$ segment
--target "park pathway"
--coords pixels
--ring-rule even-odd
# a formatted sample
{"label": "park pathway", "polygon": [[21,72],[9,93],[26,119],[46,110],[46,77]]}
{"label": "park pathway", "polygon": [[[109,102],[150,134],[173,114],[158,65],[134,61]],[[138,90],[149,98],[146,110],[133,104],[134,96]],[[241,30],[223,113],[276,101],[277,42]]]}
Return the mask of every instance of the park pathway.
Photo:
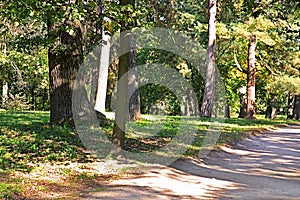
{"label": "park pathway", "polygon": [[160,166],[151,168],[147,172],[132,177],[119,180],[113,182],[100,192],[82,195],[82,199],[138,200],[150,200],[205,199],[234,199],[257,200],[291,200],[300,199],[300,125],[293,125],[262,134],[258,136],[253,136],[242,141],[233,147],[222,147],[218,150],[211,152],[208,157],[202,160],[180,159],[175,162],[169,167]]}

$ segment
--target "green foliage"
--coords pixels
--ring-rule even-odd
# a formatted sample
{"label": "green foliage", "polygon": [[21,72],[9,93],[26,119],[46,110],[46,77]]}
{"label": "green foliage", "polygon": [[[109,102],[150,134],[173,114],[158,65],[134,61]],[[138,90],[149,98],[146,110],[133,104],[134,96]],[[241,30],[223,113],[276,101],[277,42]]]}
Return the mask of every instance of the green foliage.
{"label": "green foliage", "polygon": [[[22,1],[11,1],[5,0],[0,3],[0,34],[6,36],[7,50],[7,56],[0,52],[0,66],[7,65],[9,75],[8,79],[10,92],[10,107],[14,109],[30,109],[47,110],[49,106],[48,92],[49,86],[47,64],[47,47],[55,45],[56,39],[47,38],[47,19],[51,18],[58,28],[72,35],[76,24],[81,26],[84,34],[82,40],[86,55],[96,45],[101,43],[101,28],[107,29],[113,34],[119,31],[122,23],[143,27],[159,26],[178,31],[194,39],[206,48],[207,38],[207,2],[198,0],[166,1],[136,1],[135,5],[120,6],[118,1],[105,0],[100,2],[95,0],[79,1],[73,3],[61,0],[47,1],[28,0]],[[271,95],[280,97],[280,91],[271,93],[266,89],[275,77],[286,76],[299,76],[300,63],[299,46],[296,39],[299,33],[299,21],[300,17],[299,0],[278,0],[272,1],[238,0],[236,1],[218,1],[217,26],[217,64],[225,84],[227,98],[234,112],[238,110],[241,96],[238,91],[240,87],[245,86],[246,82],[247,54],[248,36],[253,33],[258,37],[257,50],[257,107],[263,110]],[[151,49],[139,49],[138,54],[138,64],[153,63],[160,63],[178,70],[192,85],[200,103],[203,91],[203,79],[198,73],[193,66],[177,56],[170,53]],[[170,113],[178,113],[178,105],[170,92],[166,91],[163,87],[155,87],[170,100],[152,95],[154,87],[148,86],[142,88],[147,102],[156,102],[161,99],[171,107]],[[117,70],[114,63],[110,69],[109,96],[111,92],[111,88],[116,84],[116,76]],[[104,22],[104,16],[111,18],[111,22]],[[144,113],[149,110],[144,103],[143,107]],[[0,84],[4,81],[0,71]],[[61,48],[69,48],[66,46],[58,46],[57,50]],[[285,87],[289,87],[287,82],[283,82]]]}
{"label": "green foliage", "polygon": [[275,92],[281,94],[299,94],[300,92],[300,78],[298,77],[282,76],[280,77],[274,77],[272,82],[268,82],[266,89],[269,94],[271,94]]}
{"label": "green foliage", "polygon": [[[217,64],[224,79],[226,90],[226,95],[233,111],[236,112],[239,108],[241,94],[239,94],[239,88],[246,86],[247,74],[246,76],[247,69],[248,39],[250,34],[256,34],[258,41],[256,51],[257,67],[256,102],[257,112],[264,112],[270,100],[270,96],[278,96],[277,99],[282,99],[280,90],[272,90],[272,94],[266,89],[267,85],[285,74],[288,76],[299,76],[299,63],[297,58],[299,57],[299,43],[297,43],[297,39],[299,27],[299,17],[290,13],[299,13],[299,2],[295,1],[266,1],[241,0],[233,2],[225,1],[219,1],[219,7],[217,31],[217,47],[218,49]],[[285,87],[289,87],[289,82],[282,82]]]}

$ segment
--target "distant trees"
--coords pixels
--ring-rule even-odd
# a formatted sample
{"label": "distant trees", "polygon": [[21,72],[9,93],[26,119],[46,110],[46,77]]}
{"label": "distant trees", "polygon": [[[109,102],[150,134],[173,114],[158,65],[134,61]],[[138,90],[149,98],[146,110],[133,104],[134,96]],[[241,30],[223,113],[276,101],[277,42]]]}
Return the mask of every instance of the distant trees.
{"label": "distant trees", "polygon": [[[209,24],[207,13],[207,6],[205,1],[135,1],[99,1],[94,0],[70,2],[59,0],[52,2],[31,0],[22,2],[4,0],[0,4],[0,37],[1,47],[0,60],[1,108],[12,109],[50,109],[52,123],[60,124],[72,120],[72,97],[73,83],[80,65],[87,54],[107,36],[102,34],[102,27],[108,26],[111,34],[120,31],[131,30],[133,26],[148,27],[158,26],[178,31],[200,42],[202,46],[208,45],[206,77],[201,77],[193,65],[179,56],[162,50],[152,49],[137,49],[133,37],[125,44],[121,44],[131,53],[120,57],[119,69],[112,69],[112,65],[108,66],[108,50],[102,50],[107,53],[102,55],[109,72],[108,79],[109,84],[106,91],[107,75],[100,77],[98,94],[97,98],[102,98],[100,109],[97,104],[95,109],[105,110],[105,95],[100,95],[111,91],[116,82],[114,77],[123,75],[133,68],[128,78],[130,86],[124,89],[124,95],[136,91],[130,100],[125,116],[134,120],[139,118],[141,112],[148,112],[152,105],[162,102],[169,105],[166,112],[175,115],[180,113],[180,105],[174,96],[164,87],[152,85],[143,86],[138,92],[138,84],[135,67],[140,64],[153,63],[161,63],[175,69],[186,78],[193,87],[201,107],[201,116],[211,117],[214,100],[215,84],[214,74],[217,67],[225,84],[227,99],[232,113],[239,112],[240,105],[243,104],[247,118],[254,118],[256,113],[273,118],[275,112],[288,113],[290,117],[296,117],[296,107],[291,99],[296,99],[298,92],[294,90],[289,90],[289,94],[283,90],[271,89],[280,77],[298,78],[300,74],[299,69],[300,62],[299,45],[297,38],[299,34],[299,2],[295,0],[262,2],[253,0],[231,1],[209,1]],[[247,87],[247,100],[238,91],[242,87]],[[99,12],[99,2],[107,7],[104,12]],[[118,96],[119,106],[125,102],[123,98]],[[87,99],[94,102],[96,97],[90,95]],[[108,49],[109,43],[104,41],[104,48]],[[288,86],[288,81],[282,81],[281,85]],[[122,118],[120,127],[125,122]],[[112,20],[107,22],[106,17]],[[49,63],[49,72],[47,68]]]}
{"label": "distant trees", "polygon": [[[45,49],[42,44],[41,30],[43,24],[35,20],[35,16],[33,11],[27,7],[18,5],[18,3],[10,1],[2,1],[0,4],[0,41],[1,45],[0,56],[0,75],[1,89],[1,107],[5,109],[17,110],[28,109],[35,110],[48,109],[48,76],[46,68],[47,66],[47,59]],[[31,16],[27,14],[31,12]]]}

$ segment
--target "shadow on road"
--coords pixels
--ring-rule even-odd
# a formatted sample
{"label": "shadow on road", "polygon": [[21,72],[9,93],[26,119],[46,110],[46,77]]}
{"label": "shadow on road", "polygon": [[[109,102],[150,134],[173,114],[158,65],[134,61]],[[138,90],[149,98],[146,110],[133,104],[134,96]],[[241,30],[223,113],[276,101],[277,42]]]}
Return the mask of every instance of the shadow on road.
{"label": "shadow on road", "polygon": [[192,159],[180,159],[173,163],[168,167],[155,167],[142,174],[137,175],[133,177],[125,178],[114,182],[101,192],[83,195],[82,199],[116,199],[120,200],[125,199],[140,199],[144,200],[153,199],[165,199],[169,200],[178,199],[295,199],[300,198],[300,161],[299,157],[300,153],[300,125],[293,125],[262,134],[258,136],[248,138],[232,147],[221,147],[202,160]]}

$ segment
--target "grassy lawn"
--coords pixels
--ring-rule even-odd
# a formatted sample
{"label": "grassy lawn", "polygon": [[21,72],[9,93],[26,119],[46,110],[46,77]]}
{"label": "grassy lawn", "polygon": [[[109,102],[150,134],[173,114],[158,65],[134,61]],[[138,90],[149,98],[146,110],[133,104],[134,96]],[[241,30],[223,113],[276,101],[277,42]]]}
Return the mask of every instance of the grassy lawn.
{"label": "grassy lawn", "polygon": [[[52,126],[47,123],[49,120],[49,112],[20,112],[0,111],[0,195],[0,199],[5,199],[16,198],[15,195],[25,193],[29,191],[33,193],[41,192],[46,188],[45,185],[53,187],[60,187],[51,180],[42,180],[49,175],[49,171],[53,170],[50,166],[60,165],[63,166],[69,163],[88,163],[96,160],[93,156],[85,151],[81,142],[75,132],[62,127]],[[60,167],[56,167],[55,174],[60,174],[61,176],[73,178],[77,176],[81,177],[81,173],[76,172],[72,169]],[[34,174],[40,178],[33,180],[27,174]],[[42,186],[36,186],[37,183]],[[81,167],[85,165],[77,165]]]}
{"label": "grassy lawn", "polygon": [[[20,195],[24,197],[39,194],[45,194],[49,191],[61,191],[60,195],[65,195],[65,191],[77,193],[88,189],[101,190],[101,183],[111,177],[109,173],[105,176],[92,169],[94,164],[98,162],[94,155],[86,151],[81,141],[76,132],[62,127],[53,126],[48,124],[49,116],[49,112],[14,112],[1,110],[0,116],[0,199],[12,199]],[[168,117],[158,120],[152,120],[146,119],[133,123],[127,123],[127,136],[126,147],[128,151],[139,151],[144,152],[153,151],[165,145],[175,136],[181,125],[180,117]],[[250,131],[256,130],[256,131],[274,128],[275,126],[295,122],[291,120],[285,121],[284,116],[280,116],[275,120],[267,120],[259,115],[257,120],[249,120],[233,118],[217,124],[222,132],[217,144],[232,143],[248,135]],[[213,124],[206,119],[198,120],[192,117],[187,119],[189,127],[195,128],[195,140],[188,148],[184,156],[192,156],[197,154],[201,148],[202,142],[207,130]],[[105,128],[108,137],[111,137],[112,123]],[[69,200],[73,196],[68,196]],[[51,199],[55,198],[51,195]]]}

